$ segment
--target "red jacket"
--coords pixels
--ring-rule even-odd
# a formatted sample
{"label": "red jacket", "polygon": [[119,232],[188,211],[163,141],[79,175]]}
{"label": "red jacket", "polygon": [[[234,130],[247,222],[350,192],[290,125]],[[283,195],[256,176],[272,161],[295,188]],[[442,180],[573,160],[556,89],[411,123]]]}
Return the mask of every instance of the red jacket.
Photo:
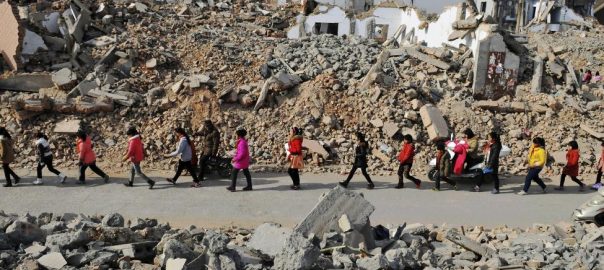
{"label": "red jacket", "polygon": [[572,149],[568,151],[566,155],[567,160],[567,164],[564,168],[562,173],[571,176],[578,176],[579,172],[579,159],[580,155],[578,149]]}
{"label": "red jacket", "polygon": [[96,159],[96,156],[92,148],[92,145],[90,137],[88,135],[84,141],[78,138],[77,141],[77,151],[79,155],[79,160],[83,163],[88,165],[94,163]]}
{"label": "red jacket", "polygon": [[402,164],[411,164],[413,161],[414,152],[415,150],[413,144],[408,143],[404,143],[402,148],[399,154],[398,159],[401,165]]}
{"label": "red jacket", "polygon": [[131,162],[137,164],[144,160],[144,148],[140,135],[137,135],[129,139],[127,156],[128,156]]}
{"label": "red jacket", "polygon": [[289,142],[289,151],[291,155],[298,155],[302,154],[302,150],[303,138],[300,136],[294,136]]}

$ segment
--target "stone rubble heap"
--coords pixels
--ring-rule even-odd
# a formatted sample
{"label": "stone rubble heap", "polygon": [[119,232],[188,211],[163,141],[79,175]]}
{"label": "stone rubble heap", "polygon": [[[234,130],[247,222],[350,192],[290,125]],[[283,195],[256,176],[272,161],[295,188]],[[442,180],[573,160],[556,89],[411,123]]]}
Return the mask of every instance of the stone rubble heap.
{"label": "stone rubble heap", "polygon": [[[305,132],[308,172],[343,172],[353,159],[355,131],[364,132],[372,148],[369,170],[375,174],[391,174],[397,169],[396,158],[402,134],[411,134],[417,141],[414,174],[423,174],[434,155],[433,141],[470,127],[484,140],[488,131],[497,130],[513,153],[502,161],[501,173],[522,173],[531,136],[544,136],[557,166],[547,169],[548,174],[559,174],[564,158],[565,143],[575,138],[580,144],[582,174],[593,173],[600,149],[597,139],[604,139],[604,132],[599,125],[604,92],[603,83],[577,85],[572,75],[580,78],[579,69],[597,71],[604,63],[602,47],[603,26],[596,26],[588,31],[572,30],[562,33],[512,37],[504,34],[505,45],[522,59],[515,97],[506,96],[498,100],[474,100],[472,89],[474,58],[469,48],[429,48],[406,41],[401,44],[389,40],[385,44],[352,36],[344,37],[321,35],[292,40],[284,39],[285,32],[295,19],[296,7],[276,8],[263,1],[169,1],[165,4],[146,1],[68,1],[64,0],[19,7],[29,13],[28,27],[44,37],[48,48],[28,55],[22,70],[42,74],[36,93],[6,92],[0,95],[0,125],[6,126],[15,137],[19,167],[34,167],[36,162],[33,134],[40,129],[49,135],[58,168],[76,166],[72,132],[82,127],[91,133],[100,162],[118,170],[127,165],[120,162],[126,140],[124,131],[130,124],[140,128],[149,154],[146,166],[156,169],[173,169],[173,164],[160,156],[171,151],[176,140],[171,128],[182,125],[192,133],[199,130],[204,119],[212,119],[222,133],[220,154],[225,155],[234,145],[233,131],[239,127],[247,128],[255,170],[281,170],[286,161],[284,147],[290,126],[301,126]],[[88,18],[80,24],[66,24],[68,32],[55,32],[43,24],[46,15],[66,11]],[[0,78],[0,88],[11,82],[30,75],[6,72]],[[56,125],[65,121],[76,123],[69,130],[57,132]],[[543,65],[543,74],[534,79],[539,63]],[[539,91],[534,92],[532,81],[541,81]]]}
{"label": "stone rubble heap", "polygon": [[50,269],[127,269],[146,270],[157,269],[176,270],[191,269],[236,270],[285,269],[289,270],[306,269],[532,269],[600,269],[604,266],[604,229],[588,224],[561,222],[555,225],[536,224],[525,229],[504,226],[488,229],[478,226],[471,228],[412,224],[370,226],[369,217],[375,208],[359,194],[337,187],[323,196],[318,204],[300,224],[293,229],[270,223],[262,224],[253,231],[234,227],[215,230],[195,228],[176,229],[152,219],[140,219],[126,222],[121,215],[115,213],[104,216],[89,216],[74,214],[55,215],[50,213],[42,213],[36,217],[28,214],[21,216],[0,212],[0,268],[27,270]]}

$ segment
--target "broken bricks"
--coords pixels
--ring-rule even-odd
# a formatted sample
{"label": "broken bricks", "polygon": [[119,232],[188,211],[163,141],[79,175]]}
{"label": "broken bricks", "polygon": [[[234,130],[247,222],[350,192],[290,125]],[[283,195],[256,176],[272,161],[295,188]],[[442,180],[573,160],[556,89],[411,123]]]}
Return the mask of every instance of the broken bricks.
{"label": "broken bricks", "polygon": [[424,126],[426,128],[430,140],[433,141],[440,139],[446,139],[449,135],[449,131],[448,126],[442,114],[438,108],[431,104],[428,104],[421,107],[419,112]]}

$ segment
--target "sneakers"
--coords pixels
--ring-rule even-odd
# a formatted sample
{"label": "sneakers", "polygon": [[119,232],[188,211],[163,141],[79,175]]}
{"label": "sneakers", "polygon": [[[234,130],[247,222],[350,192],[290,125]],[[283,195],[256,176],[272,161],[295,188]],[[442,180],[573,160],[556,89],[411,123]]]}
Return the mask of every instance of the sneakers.
{"label": "sneakers", "polygon": [[300,188],[301,187],[296,185],[292,185],[291,184],[290,189],[295,190],[299,190]]}
{"label": "sneakers", "polygon": [[528,193],[523,190],[517,193],[515,194],[520,195],[527,195]]}
{"label": "sneakers", "polygon": [[431,191],[440,191],[440,189],[438,189],[435,187],[431,189],[433,190]]}
{"label": "sneakers", "polygon": [[404,188],[404,184],[403,183],[399,183],[394,187],[397,189],[403,189]]}
{"label": "sneakers", "polygon": [[346,181],[341,181],[343,182],[339,182],[339,185],[345,188],[347,188],[348,184]]}
{"label": "sneakers", "polygon": [[476,192],[480,192],[480,187],[478,186],[474,186],[473,191]]}
{"label": "sneakers", "polygon": [[14,186],[10,183],[7,183],[2,186],[4,187],[12,187]]}
{"label": "sneakers", "polygon": [[133,187],[133,183],[131,182],[127,182],[129,183],[124,183],[124,186],[129,187]]}
{"label": "sneakers", "polygon": [[579,188],[580,193],[581,192],[585,191],[585,185],[581,185]]}
{"label": "sneakers", "polygon": [[602,184],[600,183],[596,183],[590,187],[592,188],[590,189],[597,190],[602,187]]}
{"label": "sneakers", "polygon": [[419,181],[415,184],[417,189],[421,189],[421,181]]}
{"label": "sneakers", "polygon": [[166,177],[166,181],[172,184],[172,185],[176,185],[176,183],[173,179],[167,178]]}
{"label": "sneakers", "polygon": [[21,178],[22,177],[16,177],[14,180],[14,184],[16,185],[20,182]]}
{"label": "sneakers", "polygon": [[201,184],[199,183],[194,183],[189,186],[192,188],[200,188],[201,186]]}
{"label": "sneakers", "polygon": [[547,188],[543,188],[542,191],[543,194],[546,194],[547,192]]}
{"label": "sneakers", "polygon": [[78,181],[77,184],[80,185],[84,185],[85,183],[85,181]]}
{"label": "sneakers", "polygon": [[32,183],[35,185],[42,185],[43,183],[42,179],[38,178]]}
{"label": "sneakers", "polygon": [[252,189],[252,187],[251,186],[247,186],[242,189],[244,191],[251,191]]}
{"label": "sneakers", "polygon": [[232,186],[230,186],[226,188],[228,190],[232,192],[235,192],[236,190],[236,188]]}
{"label": "sneakers", "polygon": [[154,181],[150,181],[149,184],[149,189],[153,189],[153,188],[155,184],[155,182]]}
{"label": "sneakers", "polygon": [[564,189],[564,187],[555,187],[554,190],[561,191],[565,190]]}
{"label": "sneakers", "polygon": [[499,194],[499,190],[495,189],[494,188],[491,192],[491,194]]}
{"label": "sneakers", "polygon": [[104,183],[108,183],[110,178],[108,177],[110,176],[106,175],[103,177]]}
{"label": "sneakers", "polygon": [[58,177],[59,177],[59,181],[62,185],[63,184],[66,182],[67,176],[61,173]]}
{"label": "sneakers", "polygon": [[368,187],[366,188],[370,190],[375,188],[375,185],[373,183],[369,183],[367,186]]}

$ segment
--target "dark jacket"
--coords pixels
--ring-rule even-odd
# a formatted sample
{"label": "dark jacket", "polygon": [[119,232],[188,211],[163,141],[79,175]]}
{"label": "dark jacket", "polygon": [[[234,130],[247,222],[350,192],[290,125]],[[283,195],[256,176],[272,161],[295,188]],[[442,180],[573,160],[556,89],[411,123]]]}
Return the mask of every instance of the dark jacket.
{"label": "dark jacket", "polygon": [[213,130],[206,131],[201,134],[203,136],[202,139],[203,148],[202,149],[202,155],[206,155],[215,156],[219,153],[218,152],[220,144],[220,132],[215,128],[211,129]]}
{"label": "dark jacket", "polygon": [[489,153],[489,154],[486,160],[486,167],[490,168],[492,169],[494,174],[498,174],[499,160],[499,158],[502,146],[500,143],[495,143],[491,145],[490,144]]}
{"label": "dark jacket", "polygon": [[367,142],[361,142],[356,146],[355,151],[355,155],[354,166],[361,168],[366,168],[368,163],[367,158],[368,152],[368,147]]}
{"label": "dark jacket", "polygon": [[1,163],[5,164],[9,164],[13,162],[15,159],[15,155],[13,145],[13,141],[10,139],[6,137],[2,136],[0,136],[0,159]]}

